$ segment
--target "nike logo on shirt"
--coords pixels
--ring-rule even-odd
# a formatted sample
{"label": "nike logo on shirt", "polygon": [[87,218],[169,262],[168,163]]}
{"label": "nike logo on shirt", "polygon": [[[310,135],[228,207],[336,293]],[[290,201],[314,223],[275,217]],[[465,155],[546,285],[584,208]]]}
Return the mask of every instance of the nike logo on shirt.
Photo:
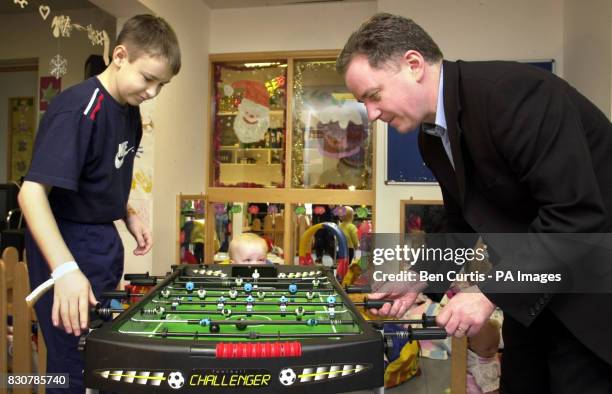
{"label": "nike logo on shirt", "polygon": [[116,169],[118,169],[122,167],[125,156],[129,153],[134,150],[135,146],[128,149],[128,141],[124,141],[118,145],[118,151],[115,157],[115,165]]}

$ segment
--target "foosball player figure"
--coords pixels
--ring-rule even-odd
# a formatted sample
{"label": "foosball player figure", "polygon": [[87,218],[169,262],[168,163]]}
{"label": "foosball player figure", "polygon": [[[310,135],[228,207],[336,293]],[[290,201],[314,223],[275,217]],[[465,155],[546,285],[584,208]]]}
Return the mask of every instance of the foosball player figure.
{"label": "foosball player figure", "polygon": [[318,278],[314,278],[312,282],[313,288],[318,288],[318,287],[320,283],[319,279]]}
{"label": "foosball player figure", "polygon": [[253,312],[254,298],[250,295],[246,297],[246,304],[247,316],[250,316],[250,312]]}
{"label": "foosball player figure", "polygon": [[224,308],[226,300],[225,297],[222,296],[218,298],[217,303],[217,309],[218,311],[222,311]]}
{"label": "foosball player figure", "polygon": [[326,300],[328,305],[327,306],[329,317],[331,319],[333,319],[335,316],[335,307],[336,297],[332,295],[329,295]]}
{"label": "foosball player figure", "polygon": [[253,281],[256,283],[260,276],[260,274],[256,268],[252,274]]}
{"label": "foosball player figure", "polygon": [[206,298],[206,294],[207,294],[206,290],[202,288],[201,288],[197,290],[197,294],[198,298],[203,300],[204,299]]}
{"label": "foosball player figure", "polygon": [[195,286],[193,282],[189,281],[185,284],[185,289],[190,293],[194,290]]}
{"label": "foosball player figure", "polygon": [[314,297],[314,292],[312,291],[307,291],[306,293],[306,297],[308,301],[311,301]]}
{"label": "foosball player figure", "polygon": [[162,291],[161,289],[161,296],[164,298],[169,298],[170,294],[170,290],[166,288],[165,287]]}
{"label": "foosball player figure", "polygon": [[253,290],[253,285],[251,283],[248,283],[244,284],[244,291],[248,294],[250,294]]}
{"label": "foosball player figure", "polygon": [[279,301],[281,316],[283,316],[284,318],[287,308],[288,300],[286,296],[282,295],[279,299]]}
{"label": "foosball player figure", "polygon": [[265,296],[266,293],[262,291],[258,291],[257,294],[257,298],[261,300],[262,300],[266,297]]}
{"label": "foosball player figure", "polygon": [[229,291],[229,295],[232,300],[235,300],[237,298],[237,294],[238,294],[237,290],[233,289]]}
{"label": "foosball player figure", "polygon": [[243,279],[241,277],[237,277],[235,280],[235,282],[236,286],[241,287],[243,283]]}
{"label": "foosball player figure", "polygon": [[303,307],[301,306],[299,306],[299,307],[295,309],[296,319],[296,320],[301,321],[305,311]]}

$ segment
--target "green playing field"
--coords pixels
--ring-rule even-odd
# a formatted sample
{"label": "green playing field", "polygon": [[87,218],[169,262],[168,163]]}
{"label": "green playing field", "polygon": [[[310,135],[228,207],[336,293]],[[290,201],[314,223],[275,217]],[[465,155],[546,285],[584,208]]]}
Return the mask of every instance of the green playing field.
{"label": "green playing field", "polygon": [[[204,298],[199,297],[196,290],[202,285],[196,282],[194,291],[187,292],[184,282],[170,283],[165,289],[159,289],[128,316],[115,324],[113,329],[124,334],[156,338],[166,337],[181,340],[197,340],[226,341],[255,340],[286,339],[303,338],[308,335],[325,337],[335,339],[345,334],[362,333],[351,309],[347,308],[333,287],[324,283],[318,288],[313,289],[309,299],[306,294],[308,290],[300,289],[292,296],[286,287],[274,289],[267,285],[263,285],[249,293],[242,289],[236,289],[237,295],[232,299],[230,295],[230,289],[208,288]],[[333,304],[334,315],[330,316],[328,299],[330,295],[336,298]],[[251,315],[247,311],[247,298],[250,293],[253,300]],[[280,304],[282,295],[286,298],[286,310],[283,317]],[[219,306],[219,298],[224,296],[224,302]],[[163,290],[169,293],[162,297]],[[297,308],[304,309],[296,313]]]}

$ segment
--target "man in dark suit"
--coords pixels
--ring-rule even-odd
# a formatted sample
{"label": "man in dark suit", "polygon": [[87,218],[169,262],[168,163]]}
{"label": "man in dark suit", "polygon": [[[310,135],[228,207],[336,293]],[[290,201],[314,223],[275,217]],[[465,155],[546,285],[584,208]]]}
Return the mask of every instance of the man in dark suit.
{"label": "man in dark suit", "polygon": [[[377,14],[361,26],[348,40],[337,61],[337,69],[344,76],[347,87],[366,107],[370,121],[381,120],[403,133],[420,127],[419,145],[423,158],[438,180],[443,193],[448,233],[519,233],[544,235],[551,233],[610,233],[612,226],[612,125],[605,115],[566,82],[550,73],[514,62],[445,62],[438,46],[424,30],[410,19],[388,14]],[[609,294],[557,292],[526,292],[518,291],[500,292],[485,281],[455,295],[438,315],[437,321],[451,336],[471,336],[478,332],[498,305],[504,312],[502,371],[501,393],[612,393],[612,340],[608,332],[612,326],[612,299]],[[395,298],[378,312],[382,315],[401,316],[414,301],[422,285],[405,290],[379,291],[370,298]],[[533,258],[511,259],[501,251],[500,267],[529,270],[536,262]]]}

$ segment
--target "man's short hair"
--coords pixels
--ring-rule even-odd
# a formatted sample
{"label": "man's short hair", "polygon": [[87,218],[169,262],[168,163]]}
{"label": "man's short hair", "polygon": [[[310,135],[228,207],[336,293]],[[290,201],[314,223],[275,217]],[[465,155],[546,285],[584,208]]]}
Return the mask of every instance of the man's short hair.
{"label": "man's short hair", "polygon": [[174,31],[167,21],[160,17],[148,14],[141,14],[133,17],[126,21],[117,39],[117,45],[125,45],[128,49],[128,60],[131,62],[145,53],[153,57],[160,56],[166,58],[173,74],[176,75],[180,71],[181,65],[181,55],[177,37]]}
{"label": "man's short hair", "polygon": [[378,13],[362,24],[358,30],[352,33],[336,61],[336,68],[339,73],[344,75],[353,56],[362,54],[366,56],[371,67],[376,68],[396,60],[409,50],[415,50],[423,55],[424,59],[429,63],[436,63],[443,58],[442,52],[427,32],[412,20],[404,17],[387,13]]}

